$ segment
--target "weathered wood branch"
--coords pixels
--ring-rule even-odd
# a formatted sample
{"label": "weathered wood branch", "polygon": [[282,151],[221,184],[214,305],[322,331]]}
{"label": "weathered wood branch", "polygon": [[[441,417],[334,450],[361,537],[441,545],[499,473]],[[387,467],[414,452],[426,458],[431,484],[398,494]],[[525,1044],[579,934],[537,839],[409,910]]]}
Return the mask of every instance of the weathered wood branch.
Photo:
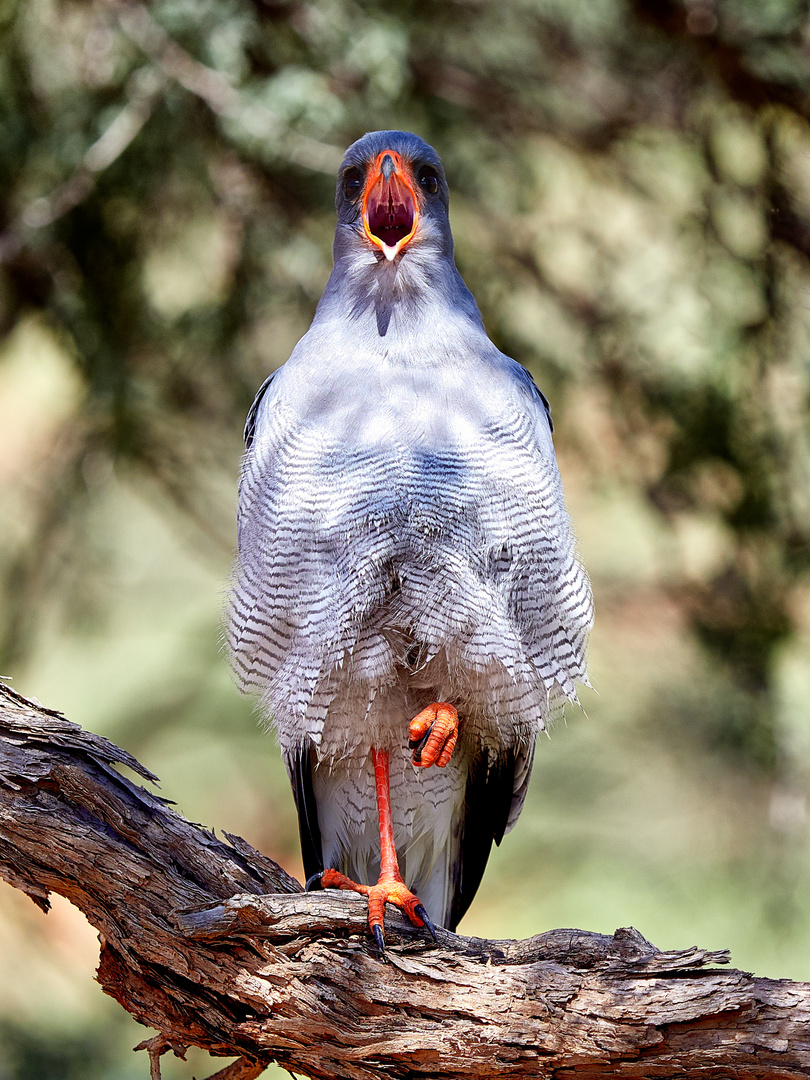
{"label": "weathered wood branch", "polygon": [[0,873],[47,911],[49,892],[61,893],[83,911],[102,936],[98,980],[134,1017],[162,1034],[147,1043],[156,1077],[160,1051],[195,1044],[217,1055],[240,1055],[240,1060],[217,1076],[249,1080],[274,1058],[291,1070],[318,1078],[416,1077],[607,1077],[796,1078],[810,1075],[810,985],[762,979],[714,966],[728,962],[728,954],[697,949],[662,954],[634,930],[620,930],[612,937],[572,930],[556,930],[522,941],[483,941],[442,932],[437,946],[392,911],[387,917],[389,963],[382,962],[367,931],[364,899],[346,893],[303,895],[297,882],[238,837],[221,838],[183,819],[158,797],[124,777],[113,766],[121,763],[148,781],[154,779],[136,760],[110,743],[0,686]]}

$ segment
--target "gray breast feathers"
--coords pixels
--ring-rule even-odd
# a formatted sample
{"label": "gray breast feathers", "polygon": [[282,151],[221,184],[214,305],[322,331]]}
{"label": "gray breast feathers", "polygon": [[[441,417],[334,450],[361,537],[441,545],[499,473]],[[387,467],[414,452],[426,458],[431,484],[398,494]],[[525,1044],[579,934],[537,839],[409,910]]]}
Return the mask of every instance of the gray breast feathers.
{"label": "gray breast feathers", "polygon": [[[358,752],[368,753],[371,732],[380,740],[378,705],[439,687],[436,699],[457,700],[467,713],[469,736],[496,750],[510,745],[525,756],[535,736],[585,676],[585,646],[592,615],[590,586],[577,558],[542,403],[518,386],[507,408],[482,398],[459,412],[465,423],[443,423],[441,417],[404,413],[372,394],[362,413],[366,427],[358,432],[354,413],[336,392],[319,400],[319,409],[288,408],[289,387],[270,385],[252,416],[252,443],[244,460],[239,499],[239,552],[228,636],[240,684],[260,691],[285,749],[322,743],[327,715],[346,743],[353,713]],[[440,386],[431,399],[439,411],[447,399]],[[365,392],[361,373],[352,392],[362,399]],[[349,744],[329,748],[331,754],[352,753]]]}

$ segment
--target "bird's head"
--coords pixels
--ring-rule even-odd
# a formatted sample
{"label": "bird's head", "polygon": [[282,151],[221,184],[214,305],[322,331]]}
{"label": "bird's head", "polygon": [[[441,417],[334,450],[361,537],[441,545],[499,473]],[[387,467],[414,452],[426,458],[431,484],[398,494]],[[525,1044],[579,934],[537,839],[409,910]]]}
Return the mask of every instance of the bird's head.
{"label": "bird's head", "polygon": [[336,255],[346,244],[352,250],[364,249],[374,253],[380,261],[392,263],[411,249],[429,248],[442,254],[453,253],[448,214],[448,189],[440,159],[433,148],[413,134],[397,131],[378,131],[366,134],[347,150],[338,174],[336,196],[339,227],[336,238]]}

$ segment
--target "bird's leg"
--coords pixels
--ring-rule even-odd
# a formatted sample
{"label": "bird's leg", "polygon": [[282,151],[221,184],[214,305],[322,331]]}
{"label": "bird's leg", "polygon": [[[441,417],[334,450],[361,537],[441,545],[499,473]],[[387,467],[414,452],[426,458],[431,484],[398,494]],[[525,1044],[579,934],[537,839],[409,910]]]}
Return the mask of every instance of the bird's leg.
{"label": "bird's leg", "polygon": [[[421,901],[404,883],[399,870],[394,839],[390,795],[389,760],[388,753],[372,747],[380,837],[380,875],[376,885],[370,886],[356,883],[338,871],[327,869],[320,875],[319,883],[322,888],[337,888],[353,890],[367,896],[369,925],[380,949],[384,951],[384,911],[386,903],[391,903],[400,908],[416,927],[426,926],[435,939],[435,930]],[[313,879],[307,883],[308,889]]]}
{"label": "bird's leg", "polygon": [[409,725],[409,747],[413,752],[412,762],[415,766],[428,767],[434,764],[442,768],[449,762],[458,737],[459,724],[457,710],[453,705],[444,702],[431,704],[414,718]]}

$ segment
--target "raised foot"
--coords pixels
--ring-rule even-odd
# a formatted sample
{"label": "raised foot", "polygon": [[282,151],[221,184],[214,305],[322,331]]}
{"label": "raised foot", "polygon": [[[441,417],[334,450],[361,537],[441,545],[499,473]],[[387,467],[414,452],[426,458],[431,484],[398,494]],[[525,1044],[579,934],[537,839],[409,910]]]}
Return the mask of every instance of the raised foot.
{"label": "raised foot", "polygon": [[386,903],[391,903],[404,912],[413,925],[427,928],[434,940],[437,940],[435,928],[419,898],[405,886],[401,880],[394,878],[382,878],[373,886],[357,883],[341,873],[332,869],[328,869],[315,875],[306,882],[306,888],[308,892],[315,888],[336,888],[354,891],[368,897],[368,916],[370,928],[380,949],[384,953],[384,911]]}
{"label": "raised foot", "polygon": [[458,737],[459,724],[457,709],[447,702],[432,704],[418,714],[409,724],[409,747],[413,752],[412,760],[414,765],[420,767],[428,767],[435,764],[439,767],[445,767],[449,762]]}

